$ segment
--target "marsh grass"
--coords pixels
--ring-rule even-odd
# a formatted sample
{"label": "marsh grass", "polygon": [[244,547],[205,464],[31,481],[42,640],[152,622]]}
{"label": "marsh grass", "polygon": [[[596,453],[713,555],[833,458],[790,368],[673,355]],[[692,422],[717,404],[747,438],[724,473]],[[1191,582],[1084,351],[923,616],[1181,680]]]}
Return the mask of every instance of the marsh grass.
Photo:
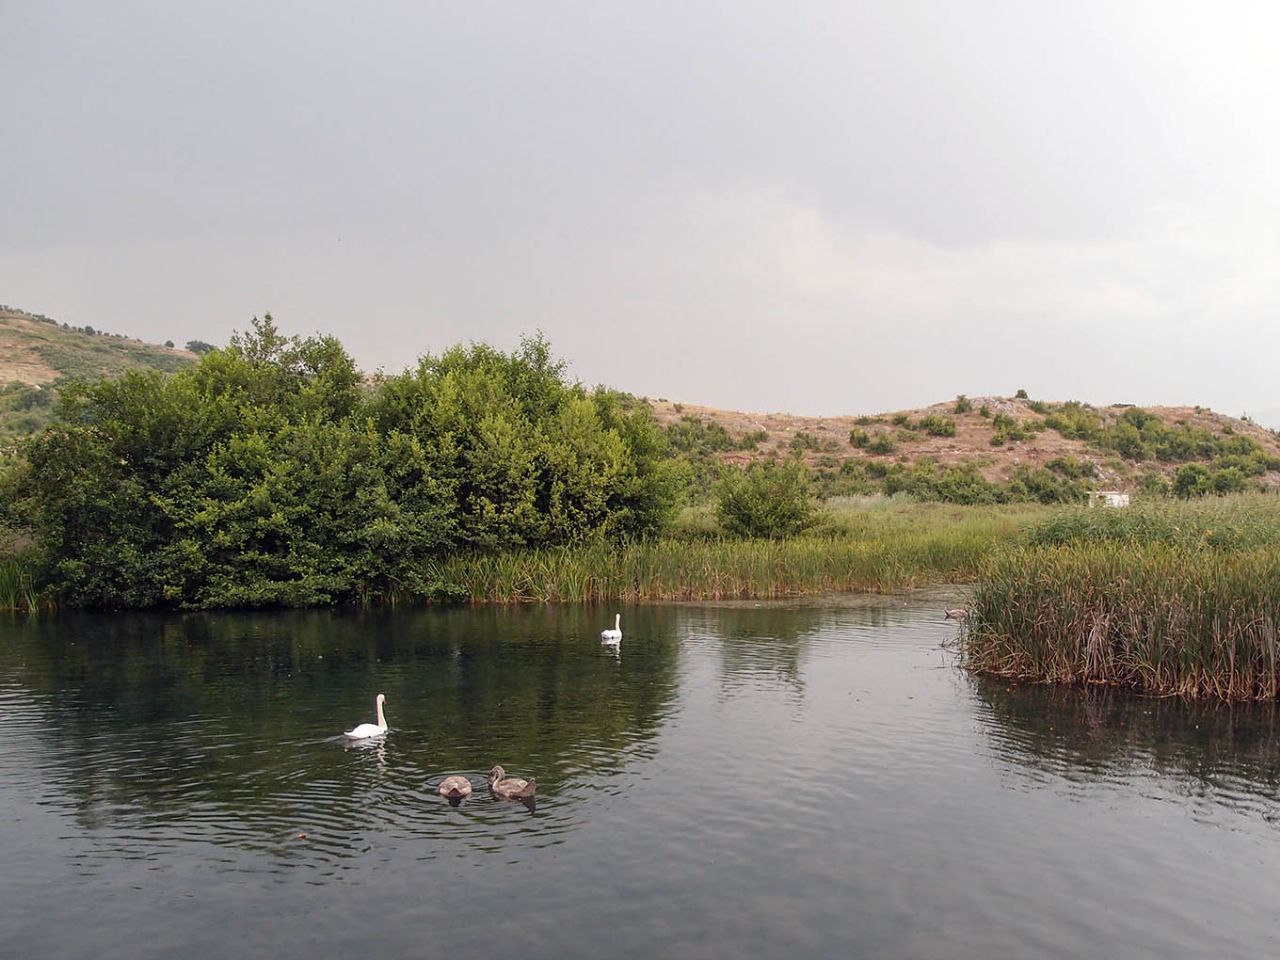
{"label": "marsh grass", "polygon": [[22,554],[0,555],[0,610],[35,612],[48,606],[36,584],[35,565],[31,558]]}
{"label": "marsh grass", "polygon": [[705,513],[691,512],[677,536],[625,545],[598,542],[560,548],[450,558],[431,571],[431,581],[457,585],[472,602],[510,603],[759,599],[848,591],[892,592],[930,584],[971,580],[994,544],[1013,540],[1032,519],[1045,516],[1044,508],[961,508],[881,499],[840,503],[826,506],[813,533],[782,540],[732,539],[714,535]]}
{"label": "marsh grass", "polygon": [[1046,682],[1119,685],[1155,694],[1236,700],[1280,698],[1280,500],[1254,495],[1206,503],[1155,505],[1129,510],[1098,510],[1058,515],[1030,532],[1028,545],[996,552],[982,564],[961,648],[968,665],[981,672]]}

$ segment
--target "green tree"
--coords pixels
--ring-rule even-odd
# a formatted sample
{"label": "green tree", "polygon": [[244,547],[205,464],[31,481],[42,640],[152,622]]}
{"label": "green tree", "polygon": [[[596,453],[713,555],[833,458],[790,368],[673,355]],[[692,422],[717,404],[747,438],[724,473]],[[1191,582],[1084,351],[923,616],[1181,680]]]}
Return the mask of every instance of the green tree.
{"label": "green tree", "polygon": [[766,460],[743,469],[730,468],[725,471],[717,490],[717,518],[726,531],[733,535],[777,539],[797,534],[812,524],[815,512],[815,503],[811,493],[809,473],[802,463],[793,461],[783,464]]}
{"label": "green tree", "polygon": [[1177,470],[1174,476],[1172,485],[1173,493],[1180,498],[1186,498],[1202,496],[1211,489],[1211,475],[1209,470],[1198,462],[1184,465]]}

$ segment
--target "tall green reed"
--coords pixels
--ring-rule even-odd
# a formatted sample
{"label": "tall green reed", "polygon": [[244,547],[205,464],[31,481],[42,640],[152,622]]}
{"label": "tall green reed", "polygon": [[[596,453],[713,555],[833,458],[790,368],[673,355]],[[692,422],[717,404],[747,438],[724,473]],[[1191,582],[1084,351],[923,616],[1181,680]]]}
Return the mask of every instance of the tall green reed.
{"label": "tall green reed", "polygon": [[35,571],[36,567],[34,560],[28,555],[22,554],[0,555],[0,610],[35,612],[48,605],[37,586]]}
{"label": "tall green reed", "polygon": [[1026,545],[994,553],[981,567],[961,648],[968,665],[981,672],[1048,682],[1121,685],[1150,693],[1235,700],[1280,697],[1280,500],[1268,497],[1242,497],[1201,504],[1165,504],[1129,511],[1102,510],[1060,514],[1031,532]]}

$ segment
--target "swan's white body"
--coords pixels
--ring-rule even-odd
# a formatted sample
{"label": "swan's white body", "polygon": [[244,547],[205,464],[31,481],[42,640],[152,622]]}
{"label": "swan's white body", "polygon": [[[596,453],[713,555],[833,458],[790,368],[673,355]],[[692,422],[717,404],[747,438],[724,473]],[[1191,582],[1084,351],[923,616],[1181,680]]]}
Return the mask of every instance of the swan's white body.
{"label": "swan's white body", "polygon": [[383,736],[389,730],[384,715],[383,706],[386,695],[379,693],[375,699],[377,723],[362,723],[351,730],[344,732],[344,736],[353,740],[362,740]]}
{"label": "swan's white body", "polygon": [[621,642],[622,638],[622,632],[620,628],[620,614],[615,614],[615,624],[613,629],[605,629],[601,634],[601,642],[616,644]]}

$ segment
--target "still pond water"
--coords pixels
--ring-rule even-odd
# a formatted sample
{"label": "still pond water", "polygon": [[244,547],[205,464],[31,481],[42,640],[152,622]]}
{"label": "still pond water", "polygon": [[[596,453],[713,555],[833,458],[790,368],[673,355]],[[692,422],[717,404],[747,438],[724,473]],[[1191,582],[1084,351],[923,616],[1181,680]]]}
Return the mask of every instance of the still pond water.
{"label": "still pond water", "polygon": [[[0,620],[0,957],[116,958],[399,957],[517,951],[524,957],[699,958],[820,955],[865,958],[1240,957],[1274,954],[1280,942],[1280,726],[1273,708],[1209,708],[1102,692],[1015,688],[966,676],[943,645],[957,632],[932,602],[831,602],[782,606],[649,606],[622,610],[626,637],[617,658],[596,639],[613,611],[561,608]],[[539,781],[534,809],[488,796],[483,775],[495,763]],[[391,731],[381,744],[348,750],[335,733],[373,717],[373,694],[384,691]],[[453,808],[433,788],[450,773],[468,774],[478,789]]]}

